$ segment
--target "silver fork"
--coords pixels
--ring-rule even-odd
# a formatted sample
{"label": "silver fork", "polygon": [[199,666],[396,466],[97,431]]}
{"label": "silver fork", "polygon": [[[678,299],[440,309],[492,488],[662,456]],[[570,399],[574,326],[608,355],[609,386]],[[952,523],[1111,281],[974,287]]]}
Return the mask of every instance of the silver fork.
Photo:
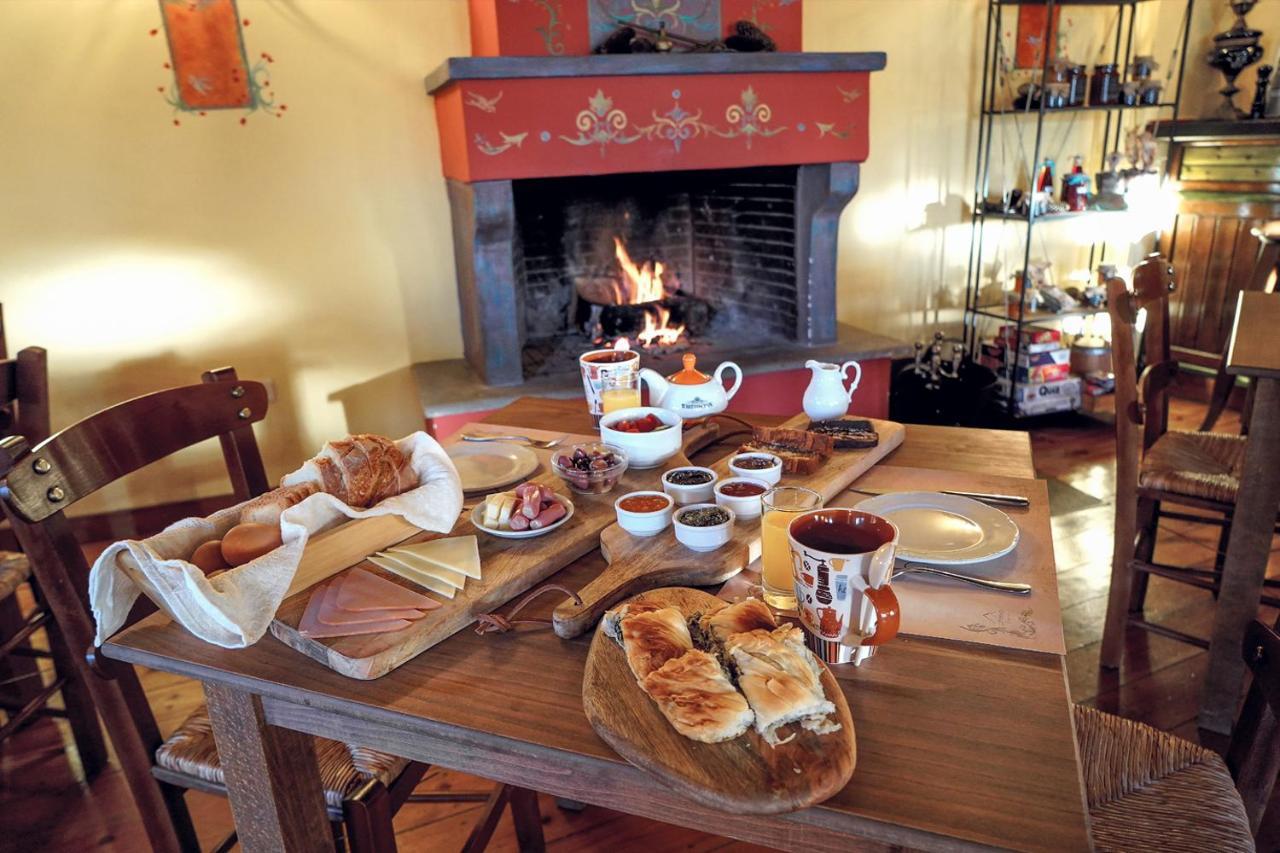
{"label": "silver fork", "polygon": [[543,449],[550,449],[556,447],[564,440],[564,436],[549,440],[542,440],[520,435],[485,435],[461,434],[462,440],[471,442],[522,441],[533,447]]}
{"label": "silver fork", "polygon": [[1025,595],[1031,592],[1032,588],[1029,584],[1013,582],[996,581],[970,575],[956,573],[920,564],[906,564],[901,568],[895,571],[893,577],[895,578],[908,574],[928,574],[940,576],[996,591],[1020,595]]}

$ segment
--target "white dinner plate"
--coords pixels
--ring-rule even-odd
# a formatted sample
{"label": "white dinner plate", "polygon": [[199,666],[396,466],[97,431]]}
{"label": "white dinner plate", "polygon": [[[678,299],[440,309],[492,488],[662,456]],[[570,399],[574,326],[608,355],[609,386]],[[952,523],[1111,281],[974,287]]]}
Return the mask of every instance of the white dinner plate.
{"label": "white dinner plate", "polygon": [[858,503],[856,509],[884,517],[899,528],[898,560],[927,563],[933,565],[964,565],[984,562],[1009,553],[1017,546],[1020,530],[1008,515],[996,508],[969,498],[932,492],[899,492],[868,498]]}
{"label": "white dinner plate", "polygon": [[535,453],[526,446],[502,442],[459,443],[448,446],[445,451],[453,461],[461,479],[464,492],[491,491],[524,480],[538,468],[538,459]]}
{"label": "white dinner plate", "polygon": [[524,539],[536,537],[552,532],[567,523],[573,516],[575,507],[572,502],[563,496],[557,494],[556,499],[566,507],[566,515],[556,522],[546,527],[536,530],[515,531],[507,529],[497,529],[486,527],[481,524],[484,510],[484,502],[475,507],[471,514],[471,521],[477,530],[496,537],[510,539]]}

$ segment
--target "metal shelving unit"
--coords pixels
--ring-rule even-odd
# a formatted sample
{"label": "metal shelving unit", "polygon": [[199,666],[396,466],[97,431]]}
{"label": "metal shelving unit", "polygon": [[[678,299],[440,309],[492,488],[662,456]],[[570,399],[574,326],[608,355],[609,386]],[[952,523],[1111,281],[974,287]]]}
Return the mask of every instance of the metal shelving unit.
{"label": "metal shelving unit", "polygon": [[[1139,6],[1175,0],[988,0],[973,203],[971,244],[967,272],[963,341],[970,357],[976,357],[980,341],[979,326],[984,320],[999,319],[1016,326],[1014,353],[1019,351],[1027,324],[1052,322],[1064,317],[1100,314],[1106,309],[1083,308],[1059,313],[1027,310],[1025,287],[1022,291],[1014,317],[1005,306],[980,305],[983,276],[984,235],[988,223],[1001,229],[1014,222],[1026,227],[1021,269],[1025,272],[1031,261],[1033,231],[1038,224],[1117,214],[1124,211],[1090,211],[1039,215],[986,211],[984,207],[990,188],[992,164],[991,151],[997,130],[1007,126],[1005,121],[1033,120],[1036,124],[1028,175],[1032,181],[1044,154],[1045,124],[1060,115],[1077,116],[1084,114],[1104,121],[1099,162],[1123,143],[1123,117],[1134,112],[1163,122],[1177,118],[1181,100],[1189,27],[1195,0],[1186,0],[1180,36],[1173,100],[1150,105],[1084,105],[1049,109],[1043,96],[1037,108],[1015,109],[996,105],[1004,54],[1001,38],[1020,5],[1038,5],[1046,8],[1042,45],[1051,45],[1055,8],[1065,6],[1118,10],[1110,61],[1117,64],[1124,80],[1132,57],[1135,25]],[[1053,58],[1051,50],[1045,49],[1038,82],[1043,93]],[[1092,244],[1089,251],[1089,269],[1105,261],[1105,244]],[[1011,383],[1001,401],[1007,414],[1014,414],[1015,383]]]}

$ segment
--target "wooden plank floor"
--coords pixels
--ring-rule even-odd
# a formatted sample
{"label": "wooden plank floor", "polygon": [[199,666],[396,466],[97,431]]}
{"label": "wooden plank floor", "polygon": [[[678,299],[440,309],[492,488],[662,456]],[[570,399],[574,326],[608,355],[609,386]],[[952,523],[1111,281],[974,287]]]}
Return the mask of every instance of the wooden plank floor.
{"label": "wooden plank floor", "polygon": [[[1099,674],[1098,655],[1110,567],[1114,489],[1113,431],[1107,424],[1080,419],[1067,425],[1037,428],[1032,435],[1038,475],[1055,481],[1053,522],[1072,698],[1196,740],[1195,715],[1207,654],[1200,649],[1134,629],[1127,635],[1125,665],[1119,672]],[[81,784],[74,758],[68,761],[61,724],[44,720],[29,727],[0,752],[0,814],[4,815],[0,849],[83,850],[134,851],[142,837],[132,803],[118,771],[110,768],[90,785]],[[576,813],[562,810],[548,797],[540,798],[549,849],[648,853],[653,850],[744,851],[760,848],[594,807]],[[407,805],[395,821],[400,849],[408,851],[456,850],[461,846],[482,806],[466,803],[446,805]],[[1207,636],[1213,614],[1210,594],[1156,578],[1151,581],[1147,615],[1178,628]],[[1182,522],[1166,522],[1162,528],[1157,560],[1196,566],[1212,566],[1216,544],[1216,529]],[[202,699],[198,686],[177,676],[147,671],[142,677],[162,730],[171,731]],[[193,792],[188,798],[204,849],[214,846],[232,827],[230,812],[224,799]],[[489,783],[451,771],[431,771],[419,790],[484,790]],[[1174,401],[1171,427],[1194,429],[1204,412],[1200,404]],[[1280,809],[1271,809],[1258,849],[1280,849]],[[516,850],[509,819],[505,817],[490,849],[501,851]],[[1222,431],[1238,431],[1236,413],[1228,412],[1218,426]],[[1280,552],[1274,550],[1270,574],[1280,576]]]}

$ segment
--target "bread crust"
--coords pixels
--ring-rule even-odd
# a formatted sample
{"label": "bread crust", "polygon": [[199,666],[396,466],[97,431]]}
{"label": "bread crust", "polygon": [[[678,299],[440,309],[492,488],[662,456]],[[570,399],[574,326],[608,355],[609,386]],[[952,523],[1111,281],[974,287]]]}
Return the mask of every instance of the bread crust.
{"label": "bread crust", "polygon": [[630,667],[637,680],[642,682],[650,673],[693,649],[693,643],[684,616],[678,609],[669,607],[650,611],[630,614],[621,619],[620,626],[622,644]]}
{"label": "bread crust", "polygon": [[788,723],[797,722],[820,733],[838,729],[839,725],[826,719],[836,708],[826,697],[821,682],[821,666],[805,646],[801,629],[791,623],[772,630],[757,629],[732,635],[725,641],[726,652],[737,673],[738,684],[754,713],[756,731],[771,745],[779,744],[777,730]]}
{"label": "bread crust", "polygon": [[283,511],[295,505],[311,495],[320,491],[320,487],[315,482],[305,482],[290,486],[281,486],[250,501],[241,508],[240,523],[259,523],[279,527],[280,517]]}
{"label": "bread crust", "polygon": [[704,614],[700,619],[703,630],[715,641],[722,644],[732,635],[757,629],[771,630],[777,627],[777,623],[771,611],[762,600],[754,598],[748,598],[723,608],[711,614]]}
{"label": "bread crust", "polygon": [[715,743],[732,739],[744,733],[752,722],[753,714],[745,698],[735,688],[719,662],[713,655],[697,650],[691,650],[677,658],[671,659],[645,677],[642,686],[674,728],[683,736],[702,742]]}

